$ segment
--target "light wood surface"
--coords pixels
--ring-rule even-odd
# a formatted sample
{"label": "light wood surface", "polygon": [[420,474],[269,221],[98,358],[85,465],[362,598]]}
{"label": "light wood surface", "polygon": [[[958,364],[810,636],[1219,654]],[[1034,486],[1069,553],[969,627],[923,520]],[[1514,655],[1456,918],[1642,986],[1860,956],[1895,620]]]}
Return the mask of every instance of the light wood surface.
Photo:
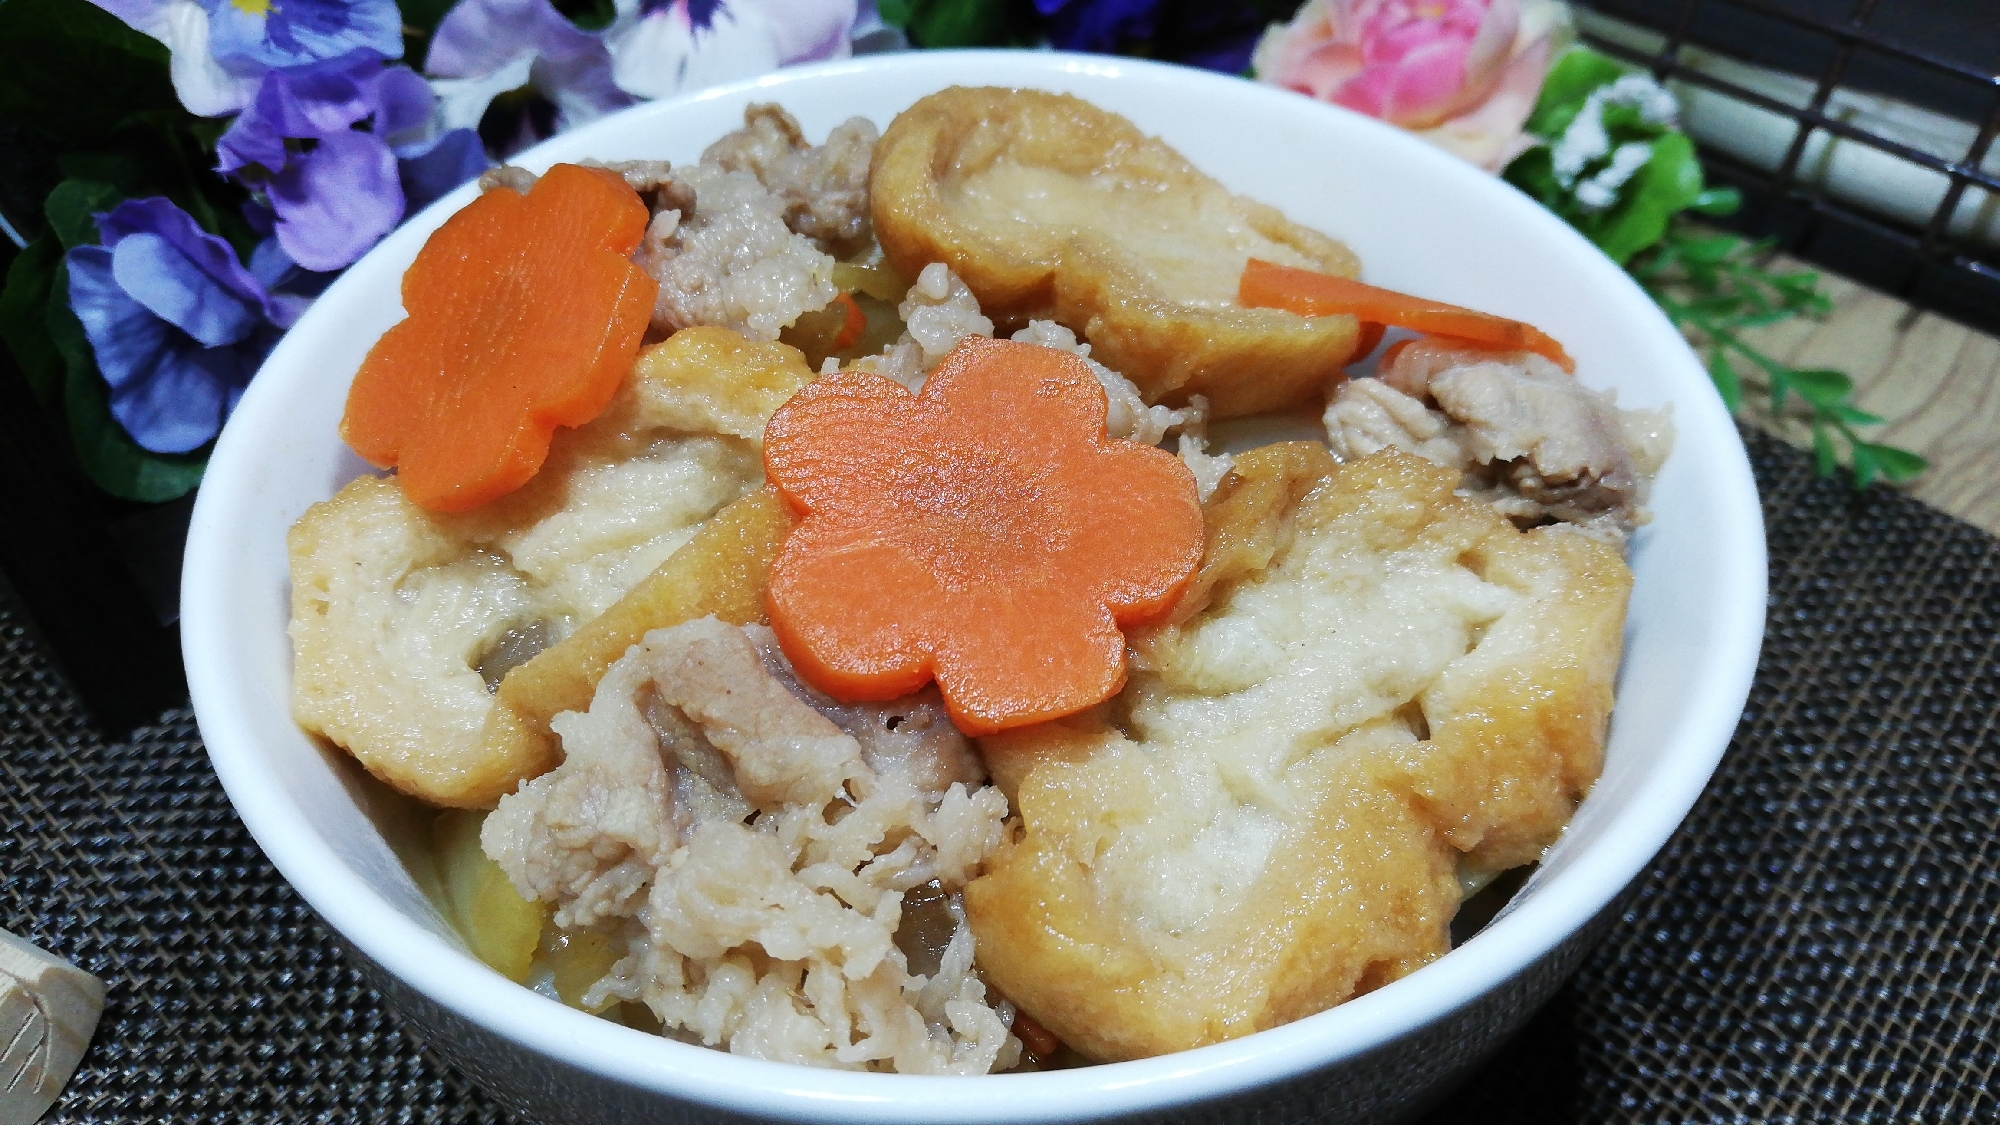
{"label": "light wood surface", "polygon": [[[1864,432],[1867,437],[1915,450],[1931,462],[1930,470],[1904,488],[1913,496],[2000,536],[2000,340],[1933,313],[1918,313],[1899,300],[1833,275],[1822,277],[1835,308],[1823,321],[1797,320],[1746,333],[1746,339],[1767,353],[1794,366],[1842,369],[1857,382],[1856,405],[1889,421]],[[1773,418],[1767,396],[1747,393],[1742,417],[1802,447],[1811,448],[1810,428],[1796,402],[1784,418]]]}

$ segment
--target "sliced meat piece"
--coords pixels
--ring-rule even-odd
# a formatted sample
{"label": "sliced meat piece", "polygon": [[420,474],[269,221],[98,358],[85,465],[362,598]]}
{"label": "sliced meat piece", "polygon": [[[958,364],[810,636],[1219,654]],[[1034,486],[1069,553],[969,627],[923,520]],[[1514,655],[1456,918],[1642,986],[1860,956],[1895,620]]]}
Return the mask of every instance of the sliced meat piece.
{"label": "sliced meat piece", "polygon": [[866,118],[854,117],[834,129],[821,146],[809,146],[796,120],[778,105],[754,104],[745,111],[745,127],[718,140],[703,152],[702,161],[729,170],[753,174],[779,201],[788,227],[837,257],[844,257],[867,241],[870,232],[868,183],[871,155],[879,133]]}
{"label": "sliced meat piece", "polygon": [[1619,410],[1612,393],[1591,390],[1541,356],[1526,352],[1493,352],[1424,339],[1401,347],[1376,380],[1353,380],[1339,389],[1325,413],[1329,439],[1337,453],[1349,460],[1392,445],[1468,473],[1465,493],[1494,503],[1512,518],[1531,523],[1554,519],[1623,534],[1649,519],[1642,504],[1671,442],[1671,426],[1664,411]]}
{"label": "sliced meat piece", "polygon": [[565,928],[590,926],[608,918],[632,916],[643,903],[654,873],[677,846],[681,827],[672,796],[672,777],[660,754],[658,738],[634,698],[650,672],[641,662],[620,662],[606,675],[590,711],[563,713],[550,724],[562,740],[563,763],[503,798],[481,828],[482,849],[499,864],[524,897],[557,904],[556,924]]}
{"label": "sliced meat piece", "polygon": [[661,284],[653,319],[654,330],[667,333],[699,324],[730,328],[754,339],[773,340],[802,314],[825,307],[837,294],[831,280],[833,259],[785,224],[783,204],[752,175],[706,163],[674,170],[671,183],[661,188],[661,199],[678,204],[656,212],[634,260]]}

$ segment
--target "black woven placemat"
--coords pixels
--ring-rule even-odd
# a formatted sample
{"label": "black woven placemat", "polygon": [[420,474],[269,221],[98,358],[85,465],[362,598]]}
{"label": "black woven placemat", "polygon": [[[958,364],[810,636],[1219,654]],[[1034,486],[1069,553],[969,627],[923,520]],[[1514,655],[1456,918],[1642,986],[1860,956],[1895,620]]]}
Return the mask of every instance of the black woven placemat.
{"label": "black woven placemat", "polygon": [[[1482,1072],[1426,1119],[1432,1122],[1973,1122],[2000,1119],[1995,1087],[2000,1011],[1994,942],[2000,902],[2000,653],[2000,541],[1895,493],[1815,480],[1803,455],[1757,433],[1747,435],[1764,497],[1772,557],[1770,626],[1756,685],[1734,744],[1692,817],[1649,871],[1624,918],[1556,1000]],[[176,710],[124,743],[99,739],[11,606],[0,609],[0,924],[74,960],[109,984],[109,1004],[90,1052],[50,1122],[501,1122],[509,1117],[402,1033],[308,908],[282,882],[241,827],[211,775],[189,712]]]}

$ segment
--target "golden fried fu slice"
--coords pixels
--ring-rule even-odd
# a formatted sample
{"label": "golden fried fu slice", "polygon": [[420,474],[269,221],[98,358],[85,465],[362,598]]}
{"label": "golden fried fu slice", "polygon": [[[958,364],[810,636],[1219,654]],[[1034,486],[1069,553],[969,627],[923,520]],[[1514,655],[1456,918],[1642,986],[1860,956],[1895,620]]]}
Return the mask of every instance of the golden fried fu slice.
{"label": "golden fried fu slice", "polygon": [[546,723],[559,710],[586,706],[601,670],[647,631],[711,613],[740,623],[760,618],[764,570],[790,522],[780,503],[762,491],[761,433],[772,410],[812,378],[797,350],[781,344],[753,342],[725,329],[696,327],[644,352],[610,408],[584,428],[559,432],[541,474],[514,494],[459,516],[428,512],[407,499],[392,478],[361,477],[301,517],[288,534],[292,584],[293,712],[301,726],[346,748],[372,773],[401,791],[442,806],[485,807],[561,760]]}
{"label": "golden fried fu slice", "polygon": [[1008,332],[1039,318],[1058,321],[1087,338],[1094,358],[1131,379],[1151,402],[1184,402],[1190,394],[1206,395],[1217,418],[1270,410],[1305,400],[1342,369],[1355,344],[1356,322],[1350,317],[1305,318],[1282,310],[1244,308],[1235,300],[1239,278],[1250,256],[1351,277],[1359,266],[1345,245],[1292,222],[1272,207],[1230,193],[1165,144],[1141,133],[1128,121],[1074,97],[1027,90],[952,88],[922,99],[893,122],[876,147],[870,185],[875,232],[891,263],[912,278],[928,263],[943,261],[971,287],[986,315]]}
{"label": "golden fried fu slice", "polygon": [[1337,467],[1322,446],[1294,444],[1250,452],[1208,506],[1210,549],[1183,621],[1134,634],[1135,671],[1126,692],[1097,713],[981,740],[991,770],[1018,810],[1024,830],[964,892],[984,971],[1001,992],[1083,1053],[1105,1061],[1150,1056],[1230,1039],[1313,1014],[1410,972],[1445,952],[1462,880],[1534,860],[1559,834],[1600,769],[1630,575],[1616,548],[1564,527],[1521,532],[1485,506],[1452,495],[1458,474],[1392,449]]}

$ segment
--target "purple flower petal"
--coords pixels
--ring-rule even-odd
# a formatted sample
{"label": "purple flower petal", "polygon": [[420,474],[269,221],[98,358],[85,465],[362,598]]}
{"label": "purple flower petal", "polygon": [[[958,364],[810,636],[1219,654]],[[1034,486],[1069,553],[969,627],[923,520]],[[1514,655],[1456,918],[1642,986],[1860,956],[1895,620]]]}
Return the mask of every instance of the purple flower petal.
{"label": "purple flower petal", "polygon": [[402,18],[393,0],[201,0],[210,18],[210,40],[212,55],[224,62],[246,62],[272,67],[294,66],[333,58],[362,47],[386,58],[400,58]]}
{"label": "purple flower petal", "polygon": [[255,166],[271,171],[281,170],[287,158],[284,135],[260,109],[261,92],[222,135],[217,142],[217,171],[226,175],[233,175]]}
{"label": "purple flower petal", "polygon": [[283,250],[274,237],[270,237],[268,235],[253,248],[248,268],[250,273],[269,290],[274,289],[281,285],[298,266]]}
{"label": "purple flower petal", "polygon": [[384,67],[373,80],[370,93],[374,108],[373,131],[393,147],[416,142],[430,124],[436,98],[423,78],[407,67]]}
{"label": "purple flower petal", "polygon": [[373,133],[391,145],[421,143],[430,125],[435,98],[426,82],[406,67],[389,67],[372,51],[358,50],[338,58],[268,72],[252,104],[218,141],[218,171],[233,175],[255,165],[275,175],[296,157],[287,140],[320,140],[351,131],[365,122]]}
{"label": "purple flower petal", "polygon": [[263,318],[264,302],[261,290],[250,300],[214,279],[165,238],[152,233],[135,233],[120,240],[112,250],[113,279],[132,299],[163,320],[181,329],[204,346],[213,347],[235,343],[245,338]]}
{"label": "purple flower petal", "polygon": [[171,344],[157,353],[149,369],[123,389],[114,389],[110,399],[111,414],[140,445],[155,452],[178,453],[193,451],[212,439],[219,431],[227,411],[256,367],[234,349]]}
{"label": "purple flower petal", "polygon": [[267,77],[256,108],[267,116],[272,126],[288,137],[316,137],[347,128],[374,115],[380,108],[375,94],[384,64],[381,58],[369,51],[356,51],[339,57],[272,71]]}
{"label": "purple flower petal", "polygon": [[406,210],[395,155],[379,137],[351,130],[325,137],[310,151],[297,156],[268,183],[267,194],[277,215],[276,235],[285,252],[306,270],[327,271],[345,268],[395,226]]}
{"label": "purple flower petal", "polygon": [[226,242],[201,230],[187,214],[163,198],[129,200],[96,218],[103,245],[75,247],[68,255],[70,300],[108,385],[111,414],[144,449],[174,454],[196,449],[214,437],[227,411],[276,335],[268,320],[272,305],[264,284],[243,265]]}
{"label": "purple flower petal", "polygon": [[71,305],[90,340],[99,368],[110,387],[110,412],[140,446],[158,453],[183,453],[199,448],[218,433],[225,409],[248,376],[245,360],[234,348],[202,348],[125,294],[114,277],[113,253],[102,247],[76,247],[68,255]]}
{"label": "purple flower petal", "polygon": [[[493,97],[522,83],[530,84],[557,108],[556,127],[566,129],[636,102],[611,79],[612,60],[601,37],[580,31],[545,0],[460,0],[435,30],[426,60],[426,71],[440,80],[435,87],[444,101],[446,122],[469,127],[478,125]],[[519,137],[507,139],[525,144],[542,138],[530,122],[524,122]]]}
{"label": "purple flower petal", "polygon": [[524,53],[566,58],[591,53],[597,38],[578,29],[546,0],[460,0],[438,25],[425,58],[425,71],[436,77],[463,79],[483,76],[501,69]]}
{"label": "purple flower petal", "polygon": [[226,241],[201,229],[191,216],[163,197],[150,197],[124,201],[111,211],[94,216],[102,244],[115,250],[125,239],[142,234],[156,236],[170,246],[176,261],[157,276],[191,287],[214,287],[217,292],[216,300],[233,300],[254,312],[261,309],[267,288],[242,263]]}
{"label": "purple flower petal", "polygon": [[172,0],[92,0],[93,4],[116,17],[129,26],[143,32],[160,20]]}
{"label": "purple flower petal", "polygon": [[852,36],[861,13],[857,0],[813,0],[813,2],[778,7],[782,15],[775,22],[780,63],[786,65],[844,57],[850,53]]}
{"label": "purple flower petal", "polygon": [[637,100],[614,82],[611,56],[602,42],[594,40],[589,51],[567,55],[544,55],[536,60],[530,71],[531,84],[557,107],[555,131],[565,131],[613,111],[635,104]]}
{"label": "purple flower petal", "polygon": [[470,129],[455,129],[423,145],[398,149],[400,180],[406,203],[406,213],[414,213],[461,184],[485,171],[491,164],[477,133]]}
{"label": "purple flower petal", "polygon": [[165,347],[170,327],[125,293],[114,278],[113,251],[101,246],[78,246],[66,256],[69,281],[70,304],[91,343],[101,372],[115,392],[136,381],[153,364],[155,355]]}
{"label": "purple flower petal", "polygon": [[[269,293],[268,306],[269,325],[259,328],[259,333],[270,332],[271,338],[262,346],[267,350],[285,328],[292,326],[303,312],[338,274],[310,271],[297,265],[273,236],[264,238],[252,251],[249,269],[264,284]],[[257,347],[257,340],[253,338],[248,347]]]}
{"label": "purple flower petal", "polygon": [[1157,25],[1161,0],[1035,0],[1037,9],[1048,18],[1047,31],[1050,44],[1059,49],[1106,53],[1115,52],[1137,41],[1152,38]]}
{"label": "purple flower petal", "polygon": [[375,114],[377,107],[372,95],[382,66],[380,58],[362,50],[336,59],[267,72],[251,104],[231,125],[218,142],[218,170],[229,175],[255,164],[273,173],[282,170],[289,158],[285,139],[315,139],[347,129]]}

